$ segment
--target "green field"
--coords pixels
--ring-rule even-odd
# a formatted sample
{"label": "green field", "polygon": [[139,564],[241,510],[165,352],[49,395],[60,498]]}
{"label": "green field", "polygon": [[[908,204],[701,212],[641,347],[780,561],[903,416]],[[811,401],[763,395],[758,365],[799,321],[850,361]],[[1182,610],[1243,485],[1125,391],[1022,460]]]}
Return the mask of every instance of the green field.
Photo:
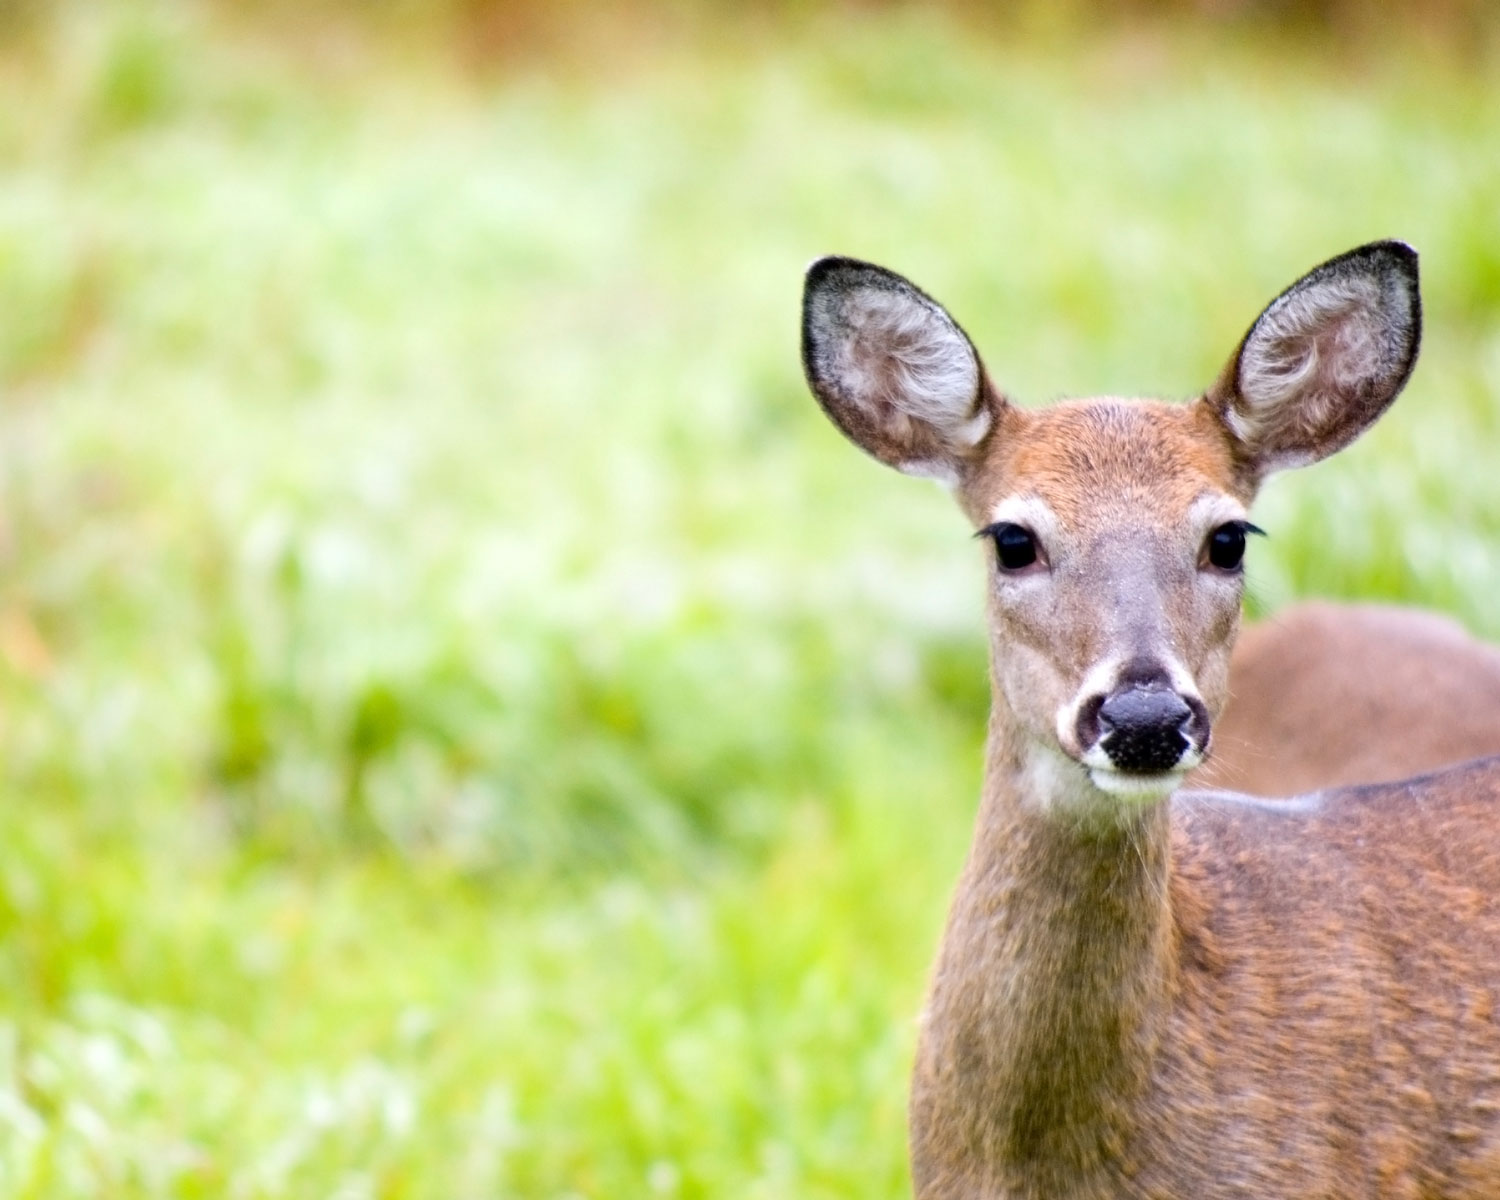
{"label": "green field", "polygon": [[1305,268],[1365,240],[1399,235],[1422,251],[1428,332],[1416,378],[1383,425],[1347,456],[1276,482],[1261,505],[1250,579],[1259,612],[1306,594],[1396,598],[1442,608],[1500,639],[1500,91],[1487,64],[1402,35],[1351,46],[1219,27],[1008,31],[902,9],[854,8],[474,64],[384,29],[358,36],[335,20],[284,37],[197,5],[96,3],[0,28],[0,780],[0,1197],[871,1198],[905,1194],[905,1079],[926,966],[974,809],[985,708],[981,554],[942,492],[864,461],[820,417],[800,378],[795,335],[802,266],[824,251],[870,258],[913,276],[963,320],[1000,383],[1025,402],[1102,391],[1188,397],[1210,380],[1261,306]]}

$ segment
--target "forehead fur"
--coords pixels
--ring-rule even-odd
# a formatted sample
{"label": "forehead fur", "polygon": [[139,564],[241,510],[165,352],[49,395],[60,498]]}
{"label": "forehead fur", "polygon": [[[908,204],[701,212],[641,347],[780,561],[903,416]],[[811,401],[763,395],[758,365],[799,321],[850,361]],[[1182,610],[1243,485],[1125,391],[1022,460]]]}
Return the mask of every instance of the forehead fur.
{"label": "forehead fur", "polygon": [[1181,512],[1206,491],[1220,490],[1248,503],[1251,487],[1240,471],[1223,426],[1204,403],[1181,405],[1111,398],[1068,401],[1040,411],[1010,408],[990,441],[985,462],[966,490],[966,505],[978,521],[1007,495],[1038,495],[1063,521],[1086,520],[1104,510],[1121,510],[1145,506],[1160,512]]}

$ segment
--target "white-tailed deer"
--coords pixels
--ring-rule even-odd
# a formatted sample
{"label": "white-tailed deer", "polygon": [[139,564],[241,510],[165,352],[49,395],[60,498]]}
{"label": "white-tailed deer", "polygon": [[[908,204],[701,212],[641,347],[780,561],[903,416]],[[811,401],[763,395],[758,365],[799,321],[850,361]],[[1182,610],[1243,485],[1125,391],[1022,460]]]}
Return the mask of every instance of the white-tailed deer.
{"label": "white-tailed deer", "polygon": [[981,811],[933,973],[915,1067],[910,1113],[913,1180],[920,1198],[1289,1197],[1486,1198],[1500,1194],[1500,761],[1483,761],[1397,784],[1328,791],[1281,803],[1178,787],[1207,754],[1239,622],[1249,502],[1270,472],[1317,461],[1350,443],[1386,409],[1408,378],[1421,333],[1416,254],[1390,241],[1365,246],[1320,266],[1281,295],[1257,319],[1216,383],[1189,405],[1097,398],[1022,411],[991,385],[967,336],[942,308],[899,275],[851,259],[823,258],[808,271],[802,350],[811,387],[827,414],[857,445],[900,471],[944,479],[988,549],[992,700]]}
{"label": "white-tailed deer", "polygon": [[1232,653],[1227,707],[1213,725],[1212,756],[1188,776],[1187,786],[1227,789],[1262,796],[1284,796],[1346,784],[1392,781],[1483,755],[1500,753],[1500,649],[1477,640],[1452,619],[1421,611],[1381,606],[1313,602],[1294,605],[1243,632]]}

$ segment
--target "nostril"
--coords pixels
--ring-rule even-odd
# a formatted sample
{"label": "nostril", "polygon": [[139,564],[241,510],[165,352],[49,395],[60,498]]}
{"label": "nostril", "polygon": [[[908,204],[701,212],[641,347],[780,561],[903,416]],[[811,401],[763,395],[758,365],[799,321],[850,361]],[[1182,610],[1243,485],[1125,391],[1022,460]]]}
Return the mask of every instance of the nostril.
{"label": "nostril", "polygon": [[1101,710],[1106,700],[1103,693],[1089,697],[1081,704],[1075,724],[1075,734],[1078,746],[1084,749],[1093,746],[1110,727],[1102,727]]}
{"label": "nostril", "polygon": [[1201,750],[1206,749],[1209,739],[1212,722],[1205,705],[1199,698],[1194,696],[1184,698],[1190,714],[1181,728],[1190,743]]}

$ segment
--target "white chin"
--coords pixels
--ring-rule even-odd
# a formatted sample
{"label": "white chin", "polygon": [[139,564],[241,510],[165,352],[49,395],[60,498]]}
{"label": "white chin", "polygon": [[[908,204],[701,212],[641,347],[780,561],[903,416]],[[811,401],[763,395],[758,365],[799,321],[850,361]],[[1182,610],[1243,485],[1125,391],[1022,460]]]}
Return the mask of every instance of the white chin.
{"label": "white chin", "polygon": [[1186,770],[1174,770],[1149,774],[1126,772],[1100,767],[1090,767],[1089,772],[1093,784],[1102,791],[1122,797],[1144,801],[1162,798],[1174,791],[1181,785],[1186,774]]}

